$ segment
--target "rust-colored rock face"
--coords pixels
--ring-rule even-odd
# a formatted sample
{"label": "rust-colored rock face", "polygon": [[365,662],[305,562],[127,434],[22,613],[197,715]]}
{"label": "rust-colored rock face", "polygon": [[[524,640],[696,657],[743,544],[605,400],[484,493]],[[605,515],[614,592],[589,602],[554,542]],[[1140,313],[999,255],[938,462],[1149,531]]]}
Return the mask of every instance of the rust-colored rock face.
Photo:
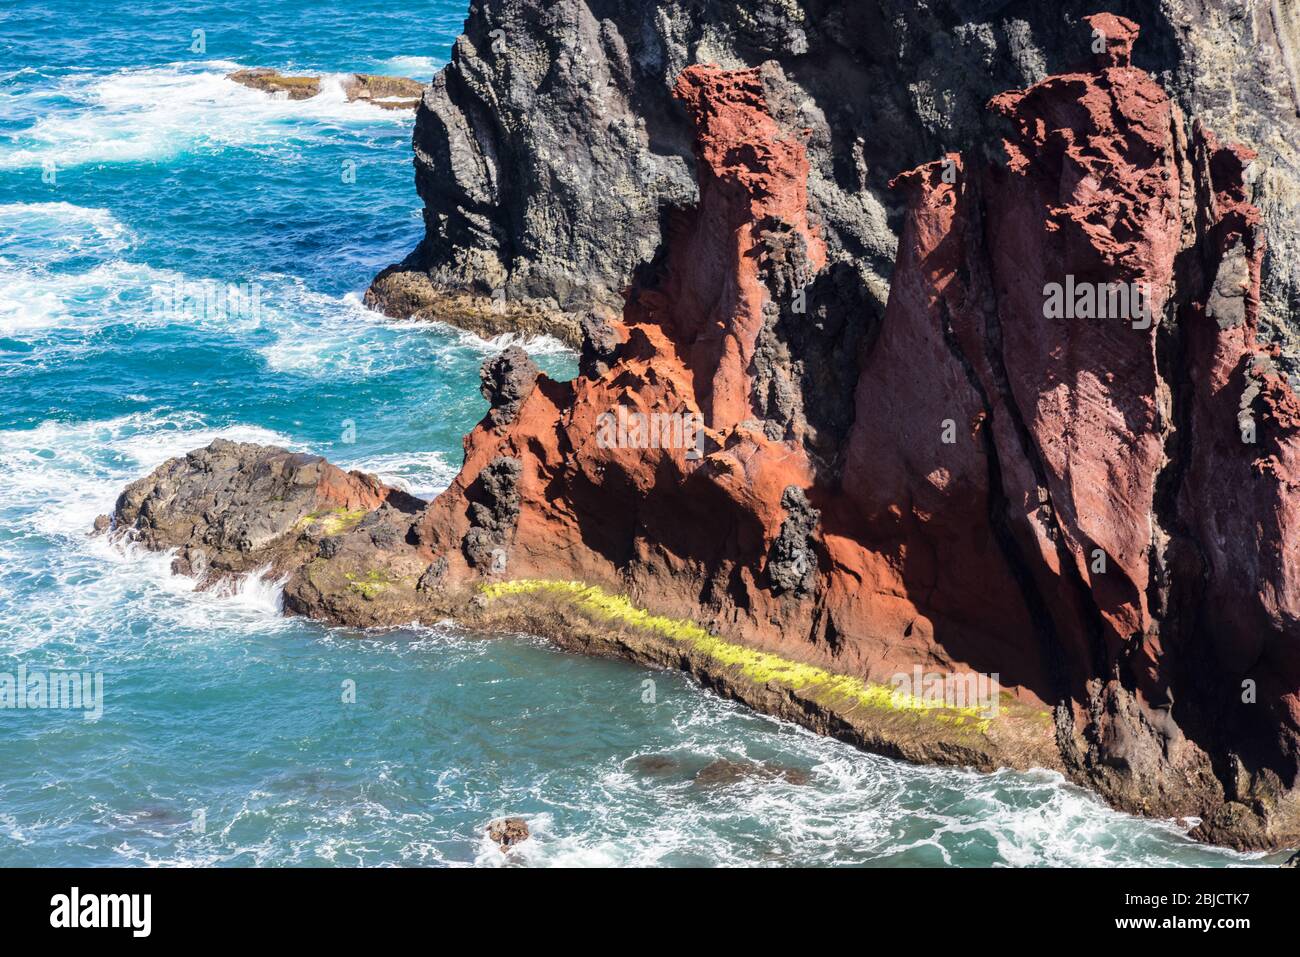
{"label": "rust-colored rock face", "polygon": [[1245,845],[1274,843],[1297,832],[1294,797],[1300,729],[1299,399],[1255,336],[1263,239],[1250,197],[1250,154],[1187,122],[1149,75],[1130,64],[1137,25],[1105,13],[1091,18],[1096,63],[991,101],[1006,123],[998,161],[952,155],[899,176],[894,185],[907,210],[886,316],[873,326],[807,215],[808,165],[798,129],[781,129],[767,103],[763,70],[686,69],[674,92],[695,125],[699,205],[673,213],[661,255],[632,281],[622,318],[586,322],[581,376],[565,384],[538,375],[524,357],[502,357],[489,373],[509,394],[467,439],[463,471],[418,522],[415,538],[449,583],[518,578],[578,579],[623,591],[645,607],[702,621],[734,639],[878,682],[914,667],[994,672],[1019,699],[1056,708],[1056,741],[1065,767],[1119,805],[1148,813],[1202,814],[1204,835]]}
{"label": "rust-colored rock face", "polygon": [[[799,272],[799,286],[824,265],[826,252],[806,214],[807,163],[796,133],[781,132],[766,110],[759,70],[727,72],[698,66],[683,72],[676,91],[698,126],[701,204],[678,215],[672,243],[653,277],[633,291],[622,321],[606,329],[607,358],[584,356],[599,372],[562,385],[542,377],[505,424],[497,409],[466,441],[466,464],[451,489],[432,506],[422,524],[422,542],[451,562],[451,575],[486,572],[511,577],[576,577],[609,584],[684,614],[698,614],[702,588],[710,616],[730,625],[762,620],[767,639],[780,640],[786,617],[802,618],[806,632],[816,605],[801,599],[777,597],[769,586],[765,559],[787,519],[786,490],[812,487],[811,464],[801,448],[802,420],[794,415],[775,433],[755,397],[763,390],[797,391],[763,355],[771,350],[772,294],[765,281],[775,259]],[[818,562],[806,540],[790,543],[791,562],[806,561],[810,580]]]}

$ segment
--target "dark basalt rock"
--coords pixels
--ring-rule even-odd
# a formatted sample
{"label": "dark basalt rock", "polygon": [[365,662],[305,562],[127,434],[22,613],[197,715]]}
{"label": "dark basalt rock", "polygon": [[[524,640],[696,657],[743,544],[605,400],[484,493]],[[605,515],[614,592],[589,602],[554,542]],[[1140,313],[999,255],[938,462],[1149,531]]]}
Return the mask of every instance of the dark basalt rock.
{"label": "dark basalt rock", "polygon": [[[1084,16],[1105,8],[1143,24],[1145,38],[1132,63],[1158,76],[1179,107],[1260,153],[1259,202],[1271,240],[1263,278],[1263,326],[1285,342],[1295,338],[1300,301],[1300,178],[1300,9],[1276,2],[1247,17],[1229,0],[1124,0],[1100,6],[1093,0],[1032,3],[794,0],[756,3],[733,0],[682,0],[587,3],[576,0],[473,0],[462,35],[418,110],[414,136],[416,186],[425,205],[426,237],[406,261],[385,271],[369,293],[370,304],[396,316],[420,315],[463,324],[476,331],[550,331],[578,346],[578,321],[594,305],[620,312],[627,278],[666,240],[664,209],[687,207],[698,199],[690,125],[670,93],[683,68],[705,62],[731,68],[773,63],[767,99],[778,122],[808,139],[810,210],[823,225],[833,260],[854,259],[876,315],[884,310],[903,211],[888,189],[889,177],[953,150],[979,150],[997,127],[982,106],[1002,90],[1021,88],[1093,60],[1090,33],[1079,27]],[[493,312],[493,290],[500,290],[505,308]]]}
{"label": "dark basalt rock", "polygon": [[620,341],[613,324],[596,313],[586,313],[580,319],[581,337],[579,371],[580,375],[590,378],[598,378],[608,371],[615,358]]}
{"label": "dark basalt rock", "polygon": [[804,491],[797,486],[788,486],[783,494],[781,502],[786,514],[778,536],[773,544],[767,568],[772,590],[777,594],[789,593],[801,597],[811,592],[816,581],[817,561],[812,541],[820,513],[811,506]]}
{"label": "dark basalt rock", "polygon": [[361,472],[346,473],[317,456],[219,439],[204,448],[166,462],[147,477],[131,484],[120,496],[113,517],[112,536],[157,551],[176,549],[172,572],[197,578],[201,588],[224,587],[236,579],[254,572],[286,578],[285,611],[353,624],[389,624],[416,619],[428,605],[415,594],[415,582],[426,563],[408,541],[412,523],[426,503]]}
{"label": "dark basalt rock", "polygon": [[354,525],[361,516],[391,499],[410,511],[420,508],[423,503],[360,472],[346,473],[319,457],[217,438],[208,446],[166,463],[149,476],[129,485],[118,498],[113,519],[114,535],[137,541],[152,549],[185,548],[207,554],[206,567],[219,571],[238,572],[279,560],[304,530],[323,530]]}
{"label": "dark basalt rock", "polygon": [[521,462],[514,458],[499,456],[491,461],[480,474],[476,487],[478,498],[469,504],[470,528],[464,537],[463,550],[470,565],[484,572],[501,573],[506,570],[509,550],[520,513],[521,499],[517,486],[522,470]]}
{"label": "dark basalt rock", "polygon": [[480,369],[481,393],[490,403],[489,417],[494,425],[501,426],[508,424],[514,420],[522,403],[533,389],[540,370],[519,346],[511,346],[497,356],[485,360]]}
{"label": "dark basalt rock", "polygon": [[426,592],[434,591],[440,588],[446,577],[448,569],[448,563],[445,556],[440,556],[430,563],[417,582],[417,591]]}

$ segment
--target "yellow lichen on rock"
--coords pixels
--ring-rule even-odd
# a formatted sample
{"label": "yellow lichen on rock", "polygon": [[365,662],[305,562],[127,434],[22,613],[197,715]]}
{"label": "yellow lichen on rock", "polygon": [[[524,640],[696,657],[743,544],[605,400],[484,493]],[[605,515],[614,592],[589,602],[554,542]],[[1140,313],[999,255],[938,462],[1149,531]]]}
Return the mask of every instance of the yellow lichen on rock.
{"label": "yellow lichen on rock", "polygon": [[576,581],[531,580],[525,579],[483,585],[480,593],[489,601],[508,596],[544,594],[563,598],[593,617],[648,631],[684,645],[726,667],[735,668],[756,685],[778,684],[845,711],[858,707],[895,712],[910,713],[984,734],[992,722],[982,709],[934,704],[910,693],[848,675],[833,673],[821,667],[799,662],[722,639],[692,621],[655,615],[633,604],[627,597],[608,593],[601,588]]}

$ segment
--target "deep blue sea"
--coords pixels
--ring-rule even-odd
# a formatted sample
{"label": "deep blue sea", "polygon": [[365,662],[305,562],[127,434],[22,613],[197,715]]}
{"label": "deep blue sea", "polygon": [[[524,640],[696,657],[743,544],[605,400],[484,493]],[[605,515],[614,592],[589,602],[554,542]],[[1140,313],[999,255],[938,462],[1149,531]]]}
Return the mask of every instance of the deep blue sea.
{"label": "deep blue sea", "polygon": [[[476,373],[482,359],[501,347],[439,325],[393,322],[365,310],[359,296],[376,270],[406,253],[422,234],[410,159],[411,115],[346,101],[335,83],[312,101],[281,102],[222,78],[238,65],[327,74],[360,70],[429,79],[445,60],[464,17],[464,0],[230,0],[224,3],[19,0],[0,9],[0,674],[76,670],[104,675],[103,716],[56,710],[0,710],[0,866],[27,865],[993,865],[1265,864],[1265,859],[1194,845],[1175,823],[1129,819],[1052,773],[977,773],[913,767],[859,752],[712,697],[678,674],[655,674],[656,703],[643,704],[643,668],[564,654],[529,636],[486,639],[448,626],[359,634],[279,616],[277,584],[253,579],[228,596],[192,592],[189,580],[170,576],[166,557],[127,553],[85,533],[128,481],[219,435],[312,451],[432,497],[458,468],[461,437],[485,411]],[[222,288],[256,289],[256,301],[160,308],[168,291]],[[499,815],[525,816],[535,837],[504,857],[482,834]],[[550,374],[571,376],[575,358],[553,341],[525,344]],[[698,773],[721,761],[802,770],[804,778]]]}

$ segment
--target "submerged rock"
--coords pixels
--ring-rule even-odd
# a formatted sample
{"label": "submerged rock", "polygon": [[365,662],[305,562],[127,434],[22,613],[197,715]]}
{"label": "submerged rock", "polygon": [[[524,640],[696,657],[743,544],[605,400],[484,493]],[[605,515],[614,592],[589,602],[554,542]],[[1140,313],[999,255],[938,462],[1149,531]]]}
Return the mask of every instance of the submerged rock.
{"label": "submerged rock", "polygon": [[663,775],[677,771],[680,767],[680,761],[668,755],[656,754],[647,755],[639,755],[630,760],[631,766],[640,773],[650,775]]}
{"label": "submerged rock", "polygon": [[703,787],[713,787],[728,786],[747,780],[779,780],[798,785],[806,785],[811,781],[811,774],[801,769],[779,766],[750,761],[736,761],[725,759],[717,759],[698,771],[694,778],[694,784]]}

